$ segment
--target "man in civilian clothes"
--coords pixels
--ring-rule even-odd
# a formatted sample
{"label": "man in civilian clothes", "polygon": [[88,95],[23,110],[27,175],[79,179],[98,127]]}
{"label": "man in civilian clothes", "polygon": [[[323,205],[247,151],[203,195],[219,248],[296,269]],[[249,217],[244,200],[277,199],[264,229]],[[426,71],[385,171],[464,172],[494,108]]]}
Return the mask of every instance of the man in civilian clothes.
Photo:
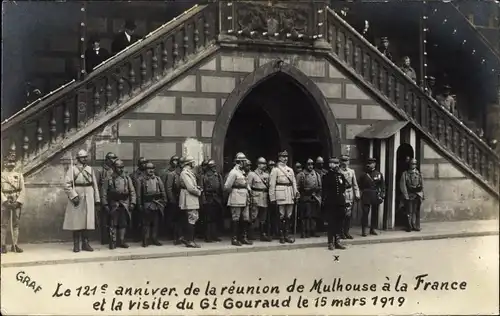
{"label": "man in civilian clothes", "polygon": [[108,51],[100,46],[100,39],[97,37],[93,37],[89,42],[89,46],[85,52],[85,59],[86,73],[89,74],[93,71],[94,68],[110,57],[110,55]]}
{"label": "man in civilian clothes", "polygon": [[420,211],[421,203],[424,198],[423,185],[423,176],[417,168],[417,159],[411,159],[408,170],[403,172],[400,181],[400,187],[405,203],[405,208],[407,216],[407,232],[416,231],[420,231]]}
{"label": "man in civilian clothes", "polygon": [[[96,179],[99,190],[101,192],[104,182],[111,177],[114,171],[113,168],[114,162],[118,159],[116,155],[112,152],[108,152],[105,157],[102,168],[96,172]],[[109,217],[101,205],[97,218],[99,222],[100,228],[100,234],[101,244],[104,245],[109,243]]]}
{"label": "man in civilian clothes", "polygon": [[364,174],[361,175],[359,183],[359,187],[361,191],[361,199],[363,207],[362,224],[362,237],[367,237],[366,230],[368,223],[368,218],[371,211],[371,218],[370,235],[377,235],[375,230],[378,225],[378,213],[379,205],[382,204],[385,198],[385,182],[383,174],[376,170],[376,158],[369,158]]}
{"label": "man in civilian clothes", "polygon": [[112,54],[116,54],[120,52],[127,47],[139,40],[139,38],[135,34],[136,26],[135,22],[131,20],[126,20],[123,31],[116,35],[112,43]]}

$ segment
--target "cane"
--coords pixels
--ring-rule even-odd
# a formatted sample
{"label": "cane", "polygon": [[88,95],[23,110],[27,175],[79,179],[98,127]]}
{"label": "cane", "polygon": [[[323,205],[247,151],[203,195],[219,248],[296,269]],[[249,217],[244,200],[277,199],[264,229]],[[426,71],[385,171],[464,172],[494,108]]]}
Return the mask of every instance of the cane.
{"label": "cane", "polygon": [[17,252],[16,245],[17,247],[17,242],[14,242],[13,225],[13,213],[12,215],[13,209],[11,209],[10,212],[10,229],[12,244],[15,252]]}

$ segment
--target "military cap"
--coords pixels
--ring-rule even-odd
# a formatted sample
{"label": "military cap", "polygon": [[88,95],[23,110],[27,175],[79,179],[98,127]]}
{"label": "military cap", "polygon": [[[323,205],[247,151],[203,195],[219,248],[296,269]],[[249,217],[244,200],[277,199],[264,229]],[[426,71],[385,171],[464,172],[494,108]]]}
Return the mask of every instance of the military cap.
{"label": "military cap", "polygon": [[170,160],[171,161],[177,161],[175,160],[179,161],[179,157],[176,155],[175,155],[171,157]]}
{"label": "military cap", "polygon": [[412,164],[417,164],[417,160],[414,158],[412,158],[409,163]]}
{"label": "military cap", "polygon": [[308,160],[307,158],[306,164],[314,164],[314,162],[310,157]]}
{"label": "military cap", "polygon": [[348,162],[350,160],[349,156],[345,155],[343,155],[340,157],[340,161],[344,162]]}
{"label": "military cap", "polygon": [[322,157],[320,155],[318,158],[317,156],[316,162],[317,164],[324,163],[324,161]]}
{"label": "military cap", "polygon": [[266,159],[262,157],[259,157],[257,160],[257,164],[266,164]]}
{"label": "military cap", "polygon": [[386,36],[382,37],[381,36],[381,41],[384,42],[388,41],[388,37],[384,37]]}
{"label": "military cap", "polygon": [[299,162],[298,161],[295,165],[296,168],[298,168],[302,167],[302,164]]}
{"label": "military cap", "polygon": [[124,25],[126,29],[133,30],[137,29],[136,28],[136,24],[135,21],[131,20],[126,20]]}
{"label": "military cap", "polygon": [[84,157],[88,157],[88,152],[86,150],[82,149],[83,150],[79,150],[76,157],[79,158]]}
{"label": "military cap", "polygon": [[285,150],[282,151],[278,153],[278,157],[288,157],[288,152]]}
{"label": "military cap", "polygon": [[184,164],[186,164],[191,163],[195,161],[193,157],[191,156],[186,156],[184,160]]}
{"label": "military cap", "polygon": [[371,157],[367,159],[367,163],[376,163],[377,162],[376,158]]}
{"label": "military cap", "polygon": [[328,162],[330,163],[334,163],[338,164],[339,163],[339,159],[335,157],[331,157],[333,158],[330,158]]}
{"label": "military cap", "polygon": [[116,153],[115,155],[113,152],[108,152],[105,157],[107,159],[117,159]]}
{"label": "military cap", "polygon": [[147,162],[145,168],[148,169],[155,169],[155,167],[153,163],[151,162]]}
{"label": "military cap", "polygon": [[215,166],[216,165],[215,160],[211,159],[207,162],[207,166]]}
{"label": "military cap", "polygon": [[236,154],[235,159],[237,161],[245,161],[246,159],[246,158],[245,154],[244,154],[240,152]]}
{"label": "military cap", "polygon": [[116,161],[115,159],[114,165],[115,167],[120,168],[124,167],[124,164],[122,160],[118,159]]}

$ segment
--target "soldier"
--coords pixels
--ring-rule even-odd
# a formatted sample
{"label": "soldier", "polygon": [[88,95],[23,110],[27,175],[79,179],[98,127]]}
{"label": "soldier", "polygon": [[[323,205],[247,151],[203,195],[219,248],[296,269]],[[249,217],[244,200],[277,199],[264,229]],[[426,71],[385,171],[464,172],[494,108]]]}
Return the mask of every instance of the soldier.
{"label": "soldier", "polygon": [[170,166],[167,171],[165,175],[165,186],[167,197],[167,216],[169,219],[169,223],[172,230],[174,245],[184,243],[184,239],[182,236],[182,232],[185,220],[182,216],[184,212],[181,212],[179,206],[180,182],[180,178],[181,168],[180,161],[179,157],[174,155],[170,159]]}
{"label": "soldier", "polygon": [[[223,188],[228,192],[230,192],[228,200],[228,205],[231,209],[232,225],[232,245],[237,246],[242,246],[242,244],[252,245],[252,242],[248,240],[247,235],[250,224],[249,210],[248,206],[250,190],[247,180],[244,174],[245,163],[247,159],[243,153],[237,153],[235,161],[235,165],[229,173]],[[240,235],[238,231],[240,221],[244,231]],[[241,240],[237,237],[241,235]]]}
{"label": "soldier", "polygon": [[[70,200],[66,207],[64,220],[63,229],[73,231],[74,252],[80,252],[80,236],[82,239],[81,249],[85,251],[94,251],[89,244],[88,235],[88,230],[95,230],[95,204],[100,204],[100,196],[97,181],[93,169],[87,163],[88,153],[84,150],[80,150],[77,154],[77,163],[70,166],[66,173],[65,177],[64,190]],[[101,206],[97,205],[98,209]]]}
{"label": "soldier", "polygon": [[420,209],[422,200],[424,200],[423,183],[423,178],[420,172],[416,167],[417,163],[417,159],[411,159],[410,162],[409,169],[402,174],[400,181],[400,187],[405,203],[405,208],[407,215],[407,232],[416,231],[420,231]]}
{"label": "soldier", "polygon": [[377,235],[375,229],[378,225],[378,211],[379,205],[385,200],[385,183],[383,175],[379,171],[375,170],[376,162],[376,158],[369,158],[366,168],[365,173],[360,176],[359,187],[361,191],[361,200],[363,205],[362,226],[362,236],[366,238],[366,228],[368,225],[368,218],[371,209],[371,218],[370,235]]}
{"label": "soldier", "polygon": [[279,161],[276,167],[271,171],[269,188],[270,202],[276,204],[279,212],[280,226],[280,243],[292,243],[296,241],[288,236],[288,231],[295,204],[296,206],[296,201],[299,197],[299,193],[297,187],[295,175],[292,169],[286,165],[288,158],[288,154],[286,150],[279,153],[278,158]]}
{"label": "soldier", "polygon": [[[271,237],[274,239],[279,239],[279,216],[277,212],[277,205],[273,204],[274,203],[269,203],[268,205],[268,209],[270,221],[269,226],[270,224],[271,230]],[[276,166],[275,161],[271,160],[268,160],[267,167],[266,171],[270,174],[272,170]]]}
{"label": "soldier", "polygon": [[319,237],[316,232],[316,225],[315,221],[319,216],[320,212],[322,184],[320,175],[314,169],[314,163],[312,159],[308,159],[306,163],[306,169],[297,175],[297,185],[300,196],[300,201],[299,205],[302,229],[301,234],[301,238],[315,237]]}
{"label": "soldier", "polygon": [[346,249],[339,241],[342,228],[342,224],[346,213],[345,208],[346,203],[345,198],[345,192],[349,185],[343,174],[339,171],[339,159],[335,158],[331,158],[329,161],[329,166],[330,170],[328,172],[323,178],[323,200],[328,226],[328,250],[341,249]]}
{"label": "soldier", "polygon": [[[117,156],[113,152],[108,152],[105,157],[105,159],[101,170],[96,171],[96,178],[99,190],[101,192],[104,181],[111,177],[113,173],[113,167],[114,163],[117,159]],[[98,224],[99,222],[101,244],[103,245],[109,243],[109,231],[108,214],[106,213],[101,205],[100,209],[98,213]]]}
{"label": "soldier", "polygon": [[[110,178],[104,182],[102,190],[102,200],[103,206],[109,216],[109,221],[110,225],[109,230],[110,237],[109,248],[114,250],[116,247],[127,248],[130,246],[125,241],[125,237],[126,229],[131,219],[131,210],[135,209],[136,203],[136,193],[132,179],[128,176],[124,174],[124,166],[123,161],[117,159],[114,164],[114,172]],[[118,239],[116,234],[118,230]]]}
{"label": "soldier", "polygon": [[275,161],[271,160],[269,160],[267,166],[267,172],[270,173],[275,166],[275,164],[276,166]]}
{"label": "soldier", "polygon": [[295,175],[297,175],[304,170],[303,169],[301,162],[300,164],[300,162],[296,162],[298,163],[295,163],[294,171]]}
{"label": "soldier", "polygon": [[161,246],[161,244],[158,240],[158,231],[164,211],[165,206],[167,199],[165,188],[163,183],[159,177],[155,175],[155,167],[153,163],[149,162],[146,165],[146,175],[142,177],[138,178],[136,185],[137,191],[137,207],[142,216],[142,247],[147,247],[150,243],[157,246]]}
{"label": "soldier", "polygon": [[222,241],[218,236],[217,227],[217,223],[222,215],[223,195],[223,182],[222,175],[217,172],[215,161],[211,159],[207,164],[207,170],[201,179],[201,187],[203,190],[201,199],[203,207],[203,214],[205,225],[205,242]]}
{"label": "soldier", "polygon": [[322,157],[320,155],[316,160],[315,168],[314,168],[317,173],[322,177],[327,173],[328,173],[328,170],[324,169],[324,161]]}
{"label": "soldier", "polygon": [[179,206],[182,211],[186,213],[187,221],[185,225],[184,235],[186,239],[186,246],[190,248],[200,248],[200,246],[194,242],[195,234],[195,225],[199,218],[199,207],[200,209],[199,199],[202,193],[202,189],[197,184],[196,174],[193,172],[195,161],[193,157],[189,156],[184,158],[183,165],[183,169],[180,175],[180,189]]}
{"label": "soldier", "polygon": [[266,162],[265,158],[261,157],[257,161],[257,167],[255,171],[251,171],[247,177],[248,183],[251,190],[251,197],[252,201],[251,206],[251,213],[250,215],[252,223],[258,218],[259,222],[260,240],[268,242],[273,241],[267,233],[269,231],[268,210],[268,196],[269,174],[266,170]]}
{"label": "soldier", "polygon": [[342,155],[340,161],[340,171],[346,179],[349,186],[348,187],[345,192],[346,206],[346,215],[343,223],[342,230],[341,238],[346,239],[353,239],[349,232],[351,225],[351,220],[353,207],[354,203],[360,199],[360,194],[354,169],[349,168],[349,156],[345,155]]}
{"label": "soldier", "polygon": [[[134,242],[140,242],[142,239],[142,231],[141,227],[142,221],[142,217],[138,209],[137,210],[138,204],[135,209],[131,209],[131,234]],[[148,161],[145,157],[140,157],[137,162],[137,169],[133,171],[130,177],[134,186],[142,180],[140,179],[146,175],[146,165]],[[137,192],[137,187],[134,187],[136,192]]]}
{"label": "soldier", "polygon": [[17,244],[19,233],[19,224],[22,206],[25,202],[26,194],[23,174],[14,171],[15,165],[15,154],[12,153],[8,156],[5,164],[5,168],[1,175],[1,253],[3,254],[7,253],[6,239],[6,235],[9,228],[11,233],[12,243],[11,251],[17,253],[24,252]]}

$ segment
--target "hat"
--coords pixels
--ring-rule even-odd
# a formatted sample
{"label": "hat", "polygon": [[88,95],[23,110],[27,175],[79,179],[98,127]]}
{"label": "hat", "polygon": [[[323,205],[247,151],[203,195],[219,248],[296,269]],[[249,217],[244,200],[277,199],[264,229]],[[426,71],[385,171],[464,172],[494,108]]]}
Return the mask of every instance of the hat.
{"label": "hat", "polygon": [[216,165],[215,160],[211,159],[207,162],[207,166],[215,166]]}
{"label": "hat", "polygon": [[306,164],[314,164],[314,162],[310,157],[308,160],[307,158]]}
{"label": "hat", "polygon": [[275,161],[271,160],[269,160],[268,163],[268,165],[275,165]]}
{"label": "hat", "polygon": [[319,156],[318,158],[317,156],[316,162],[317,164],[324,163],[324,162],[323,158]]}
{"label": "hat", "polygon": [[138,160],[138,164],[146,163],[149,161],[144,157],[140,157]]}
{"label": "hat", "polygon": [[349,156],[345,155],[343,155],[340,157],[340,161],[345,162],[349,162],[350,159]]}
{"label": "hat", "polygon": [[285,150],[282,151],[278,153],[278,157],[288,157],[288,152]]}
{"label": "hat", "polygon": [[84,157],[88,157],[88,155],[87,151],[82,149],[83,150],[78,151],[77,156],[75,157],[79,158]]}
{"label": "hat", "polygon": [[113,152],[108,152],[105,157],[107,159],[117,159],[116,153],[115,155]]}
{"label": "hat", "polygon": [[384,42],[388,41],[388,37],[381,37],[381,41]]}
{"label": "hat", "polygon": [[339,159],[335,157],[331,157],[333,158],[330,158],[328,162],[330,163],[334,163],[338,164],[339,163]]}
{"label": "hat", "polygon": [[436,78],[432,76],[427,76],[427,79],[430,80],[435,80]]}
{"label": "hat", "polygon": [[155,169],[155,167],[153,163],[151,162],[147,162],[145,168],[148,169]]}
{"label": "hat", "polygon": [[237,161],[242,161],[246,160],[246,156],[242,153],[240,152],[236,154],[235,159]]}
{"label": "hat", "polygon": [[266,164],[266,159],[262,157],[261,157],[257,159],[257,164]]}
{"label": "hat", "polygon": [[194,162],[196,160],[191,156],[187,156],[184,158],[184,162],[182,163],[186,164]]}
{"label": "hat", "polygon": [[377,162],[376,158],[371,157],[367,159],[367,163],[376,163]]}
{"label": "hat", "polygon": [[179,164],[182,165],[185,163],[185,157],[183,156],[179,158]]}
{"label": "hat", "polygon": [[117,167],[124,167],[124,164],[122,160],[118,159],[114,162],[114,166]]}
{"label": "hat", "polygon": [[443,89],[449,90],[450,88],[451,90],[451,86],[447,84],[446,83],[443,87]]}
{"label": "hat", "polygon": [[204,159],[206,160],[203,160],[201,164],[202,166],[206,166],[208,164],[208,160]]}
{"label": "hat", "polygon": [[136,26],[135,22],[132,20],[126,20],[125,23],[124,27],[127,29],[131,30],[135,30]]}
{"label": "hat", "polygon": [[171,157],[170,160],[170,161],[174,161],[177,160],[178,162],[179,158],[177,155],[175,155]]}
{"label": "hat", "polygon": [[246,164],[251,165],[251,161],[248,159],[245,160]]}
{"label": "hat", "polygon": [[11,162],[15,162],[16,160],[16,156],[15,152],[11,152],[7,155],[6,159],[6,163]]}
{"label": "hat", "polygon": [[417,160],[414,158],[413,157],[410,161],[410,164],[417,164]]}
{"label": "hat", "polygon": [[303,165],[299,162],[298,161],[295,165],[296,168],[301,168],[302,166]]}

